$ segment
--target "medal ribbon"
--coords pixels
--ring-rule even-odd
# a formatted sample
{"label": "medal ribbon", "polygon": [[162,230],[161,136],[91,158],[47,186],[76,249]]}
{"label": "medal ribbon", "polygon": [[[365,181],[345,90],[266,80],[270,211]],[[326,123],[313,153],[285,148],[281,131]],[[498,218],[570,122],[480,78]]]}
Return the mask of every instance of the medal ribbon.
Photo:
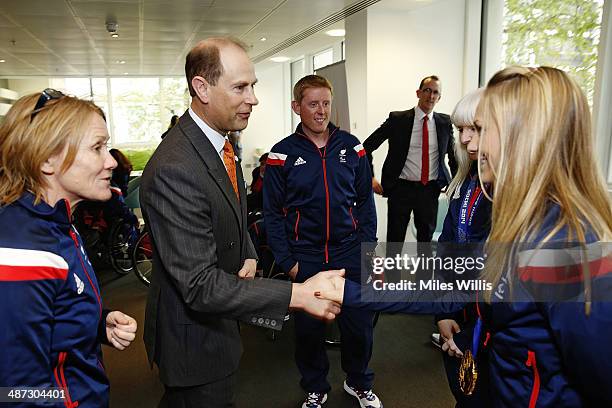
{"label": "medal ribbon", "polygon": [[470,229],[475,211],[479,204],[483,196],[479,181],[474,177],[470,182],[470,183],[466,192],[462,200],[459,216],[458,229],[458,242],[463,243],[468,242],[469,229]]}

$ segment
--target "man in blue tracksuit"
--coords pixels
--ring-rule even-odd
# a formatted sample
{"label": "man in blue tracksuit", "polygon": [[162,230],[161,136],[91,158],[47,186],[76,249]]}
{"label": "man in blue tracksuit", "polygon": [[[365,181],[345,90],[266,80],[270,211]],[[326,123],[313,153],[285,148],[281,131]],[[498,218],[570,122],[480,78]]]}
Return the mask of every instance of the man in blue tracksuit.
{"label": "man in blue tracksuit", "polygon": [[[371,173],[364,149],[356,137],[338,128],[329,122],[332,99],[332,87],[328,80],[316,75],[308,75],[295,84],[292,108],[302,119],[295,132],[275,145],[269,154],[264,182],[264,216],[268,239],[277,264],[296,282],[302,282],[322,270],[346,268],[346,279],[360,282],[361,263],[361,242],[376,242],[376,214],[371,183]],[[348,374],[343,389],[359,400],[361,407],[379,408],[383,405],[372,391],[373,372],[367,368],[372,352],[373,328],[373,313],[344,308],[338,319],[341,336],[342,369]],[[301,386],[308,394],[302,408],[319,408],[325,403],[330,386],[326,379],[329,368],[325,347],[325,324],[300,313],[295,314],[296,337],[296,362],[302,376]]]}

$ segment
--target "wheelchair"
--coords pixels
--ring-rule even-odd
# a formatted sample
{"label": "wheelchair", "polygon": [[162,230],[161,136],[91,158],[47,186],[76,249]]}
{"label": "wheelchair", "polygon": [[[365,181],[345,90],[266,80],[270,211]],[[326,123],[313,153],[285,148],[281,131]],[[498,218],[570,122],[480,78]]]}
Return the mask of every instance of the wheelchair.
{"label": "wheelchair", "polygon": [[82,237],[87,254],[94,266],[113,269],[117,274],[124,275],[130,273],[133,269],[131,253],[139,235],[138,220],[125,204],[119,189],[112,188],[112,198],[106,202],[85,201],[78,205],[73,215],[73,222]]}

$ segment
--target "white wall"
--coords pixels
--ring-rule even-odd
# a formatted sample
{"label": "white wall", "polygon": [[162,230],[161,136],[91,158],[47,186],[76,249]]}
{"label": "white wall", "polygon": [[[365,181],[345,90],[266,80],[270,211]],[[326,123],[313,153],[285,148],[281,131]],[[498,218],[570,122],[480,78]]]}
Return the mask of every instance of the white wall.
{"label": "white wall", "polygon": [[[397,2],[388,2],[384,0],[351,17],[345,23],[346,31],[347,74],[352,125],[357,125],[352,131],[363,141],[388,117],[390,111],[411,109],[417,103],[416,90],[422,77],[434,74],[441,78],[442,88],[442,97],[435,110],[449,114],[464,92],[465,83],[473,82],[478,69],[478,63],[469,68],[476,72],[466,76],[464,70],[465,55],[473,55],[473,47],[465,54],[466,31],[465,0],[443,0],[412,10],[407,10],[396,7]],[[376,195],[378,222],[378,239],[384,241],[386,236],[387,200]],[[382,165],[387,153],[386,142],[374,154],[375,174],[380,177]],[[472,30],[468,30],[469,36],[473,38]]]}
{"label": "white wall", "polygon": [[345,22],[346,37],[345,38],[347,89],[351,122],[350,131],[357,136],[363,141],[367,136],[368,129],[367,124],[367,68],[368,64],[367,55],[367,20],[368,14],[366,9],[347,18]]}
{"label": "white wall", "polygon": [[33,93],[40,92],[49,87],[49,78],[31,78],[27,79],[8,79],[8,88],[19,93],[20,97],[28,94]]}
{"label": "white wall", "polygon": [[288,63],[274,64],[257,64],[255,68],[258,81],[254,90],[260,103],[253,108],[253,112],[250,118],[248,127],[243,131],[241,140],[243,149],[242,156],[242,165],[246,181],[250,183],[252,169],[257,165],[257,160],[261,153],[269,151],[274,144],[291,133],[291,118],[289,113],[290,105],[290,75]]}

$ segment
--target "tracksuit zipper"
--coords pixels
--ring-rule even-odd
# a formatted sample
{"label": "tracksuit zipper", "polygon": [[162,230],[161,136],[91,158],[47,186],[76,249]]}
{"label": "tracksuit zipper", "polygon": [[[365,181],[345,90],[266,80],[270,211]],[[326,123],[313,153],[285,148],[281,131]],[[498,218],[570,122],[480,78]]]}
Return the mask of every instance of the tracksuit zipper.
{"label": "tracksuit zipper", "polygon": [[536,361],[536,356],[534,351],[528,351],[528,357],[526,363],[527,366],[532,368],[534,380],[533,382],[533,386],[530,398],[529,404],[529,408],[535,408],[536,406],[540,388],[540,377]]}
{"label": "tracksuit zipper", "polygon": [[337,129],[336,127],[330,134],[328,138],[327,143],[323,150],[323,154],[313,141],[304,134],[296,133],[304,137],[308,140],[314,145],[316,150],[319,154],[321,158],[323,168],[324,180],[325,191],[326,197],[326,237],[324,250],[325,256],[325,263],[329,263],[329,255],[328,246],[330,234],[330,208],[329,210],[330,202],[330,197],[328,183],[327,179],[326,158],[326,154],[327,144],[328,146],[332,136],[336,131]]}
{"label": "tracksuit zipper", "polygon": [[74,243],[77,250],[77,255],[79,259],[82,266],[84,272],[92,288],[97,300],[99,308],[99,316],[101,319],[102,313],[102,305],[100,296],[88,273],[84,263],[81,253],[81,247],[78,240],[76,233],[73,226],[71,224],[70,235]]}

